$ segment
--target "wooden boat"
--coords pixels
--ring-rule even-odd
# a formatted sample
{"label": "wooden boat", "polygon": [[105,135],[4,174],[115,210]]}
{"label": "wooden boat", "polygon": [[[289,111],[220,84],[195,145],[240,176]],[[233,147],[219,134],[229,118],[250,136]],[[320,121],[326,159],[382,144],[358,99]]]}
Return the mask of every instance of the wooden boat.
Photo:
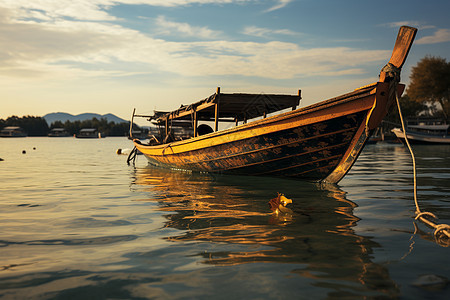
{"label": "wooden boat", "polygon": [[[135,148],[144,154],[150,163],[157,166],[202,172],[212,172],[228,174],[279,176],[334,183],[339,182],[351,168],[372,133],[378,126],[394,101],[397,94],[401,95],[405,85],[399,84],[401,68],[405,61],[418,29],[402,26],[399,31],[390,62],[381,70],[379,82],[368,85],[346,94],[302,108],[297,108],[301,98],[301,92],[295,95],[261,94],[235,94],[221,93],[219,87],[216,93],[205,99],[170,112],[156,112],[154,116],[133,115],[132,122],[134,117],[146,117],[161,128],[161,134],[146,145],[137,139],[133,139]],[[192,138],[180,139],[174,134],[175,128],[185,128],[192,132]],[[218,126],[227,122],[234,122],[238,126],[220,131]],[[201,122],[211,122],[214,128],[209,128]],[[277,112],[280,114],[269,116]]]}
{"label": "wooden boat", "polygon": [[[411,143],[420,144],[450,144],[450,138],[449,129],[450,125],[444,121],[439,119],[411,119],[407,120],[406,131],[408,139]],[[405,135],[402,129],[398,128],[394,128],[392,131],[398,139],[403,143],[405,139]]]}

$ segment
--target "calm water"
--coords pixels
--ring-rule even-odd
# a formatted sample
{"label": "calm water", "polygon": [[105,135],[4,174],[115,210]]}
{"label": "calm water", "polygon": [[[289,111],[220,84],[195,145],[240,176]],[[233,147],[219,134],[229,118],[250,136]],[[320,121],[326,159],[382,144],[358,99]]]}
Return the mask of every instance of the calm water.
{"label": "calm water", "polygon": [[[418,222],[415,235],[414,212],[410,158],[406,149],[400,145],[379,144],[367,146],[354,168],[338,186],[321,187],[315,184],[293,180],[254,177],[216,176],[149,168],[144,157],[138,157],[135,167],[126,165],[126,156],[114,154],[117,148],[131,148],[131,143],[125,138],[82,140],[71,138],[20,138],[0,140],[0,198],[0,298],[9,299],[304,299],[353,298],[450,299],[450,248],[437,244],[429,228]],[[418,164],[419,201],[423,209],[435,213],[443,223],[450,224],[450,146],[416,146],[415,150]],[[275,216],[270,213],[267,202],[281,192],[293,201],[291,215]]]}

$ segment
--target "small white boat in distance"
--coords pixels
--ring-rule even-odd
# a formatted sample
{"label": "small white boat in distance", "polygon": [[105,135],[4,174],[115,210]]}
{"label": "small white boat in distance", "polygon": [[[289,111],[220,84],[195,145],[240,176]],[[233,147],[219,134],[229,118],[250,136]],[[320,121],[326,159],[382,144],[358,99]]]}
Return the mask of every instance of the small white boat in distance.
{"label": "small white boat in distance", "polygon": [[[450,144],[450,136],[448,132],[450,125],[440,120],[430,119],[428,120],[422,120],[408,121],[406,129],[406,133],[408,138],[411,143],[422,144]],[[392,131],[396,136],[399,139],[403,142],[405,138],[404,132],[399,128],[394,128]]]}

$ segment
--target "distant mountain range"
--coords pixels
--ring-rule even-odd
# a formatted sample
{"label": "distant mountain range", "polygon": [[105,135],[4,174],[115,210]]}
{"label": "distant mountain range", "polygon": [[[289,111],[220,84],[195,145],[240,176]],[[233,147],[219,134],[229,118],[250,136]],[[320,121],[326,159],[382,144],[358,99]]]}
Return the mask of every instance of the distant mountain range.
{"label": "distant mountain range", "polygon": [[54,122],[57,121],[65,122],[68,121],[72,122],[77,121],[92,120],[90,119],[97,118],[99,121],[101,118],[105,118],[108,122],[120,123],[125,122],[129,122],[129,121],[122,119],[118,117],[113,114],[106,114],[102,115],[94,113],[86,113],[75,115],[70,114],[68,113],[59,112],[55,113],[51,113],[47,114],[43,117],[49,125]]}

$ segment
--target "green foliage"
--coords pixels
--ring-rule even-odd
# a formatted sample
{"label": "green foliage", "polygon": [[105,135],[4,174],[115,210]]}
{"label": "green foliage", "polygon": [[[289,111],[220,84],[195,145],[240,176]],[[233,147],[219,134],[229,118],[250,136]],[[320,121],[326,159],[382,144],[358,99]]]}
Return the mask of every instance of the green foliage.
{"label": "green foliage", "polygon": [[442,112],[447,120],[450,115],[450,62],[447,62],[444,58],[429,56],[427,56],[418,62],[417,66],[413,67],[410,78],[411,82],[407,90],[407,93],[411,100],[423,103],[426,102],[435,103],[439,103],[442,108]]}
{"label": "green foliage", "polygon": [[[107,119],[103,118],[100,119],[94,118],[90,120],[78,121],[70,122],[72,121],[67,121],[64,123],[57,121],[51,124],[51,128],[63,128],[68,131],[71,135],[78,134],[81,129],[86,128],[95,128],[101,133],[107,136],[127,136],[129,131],[130,122],[124,122],[120,123],[110,122],[108,123]],[[132,128],[139,128],[135,123]]]}
{"label": "green foliage", "polygon": [[[6,120],[0,119],[0,128],[8,126],[19,126],[30,136],[47,136],[50,130],[54,128],[65,128],[71,135],[78,134],[82,128],[96,128],[98,131],[107,136],[126,136],[128,135],[130,123],[126,122],[121,123],[109,122],[109,124],[105,118],[98,119],[94,118],[90,120],[78,121],[71,122],[67,121],[64,123],[60,121],[56,121],[49,127],[46,121],[42,117],[28,116],[19,117],[15,116],[10,116]],[[132,129],[140,130],[139,126],[134,124]]]}
{"label": "green foliage", "polygon": [[30,136],[47,136],[49,129],[47,122],[42,117],[30,116],[16,117],[18,116],[12,116],[4,120],[0,120],[0,124],[1,128],[8,126],[16,126],[20,127]]}
{"label": "green foliage", "polygon": [[[423,112],[428,110],[428,108],[425,104],[414,101],[410,99],[409,95],[405,95],[400,98],[400,105],[403,117],[406,119],[409,118],[417,117]],[[400,119],[398,113],[398,108],[395,102],[391,110],[385,118],[386,121],[396,124],[400,124]]]}

